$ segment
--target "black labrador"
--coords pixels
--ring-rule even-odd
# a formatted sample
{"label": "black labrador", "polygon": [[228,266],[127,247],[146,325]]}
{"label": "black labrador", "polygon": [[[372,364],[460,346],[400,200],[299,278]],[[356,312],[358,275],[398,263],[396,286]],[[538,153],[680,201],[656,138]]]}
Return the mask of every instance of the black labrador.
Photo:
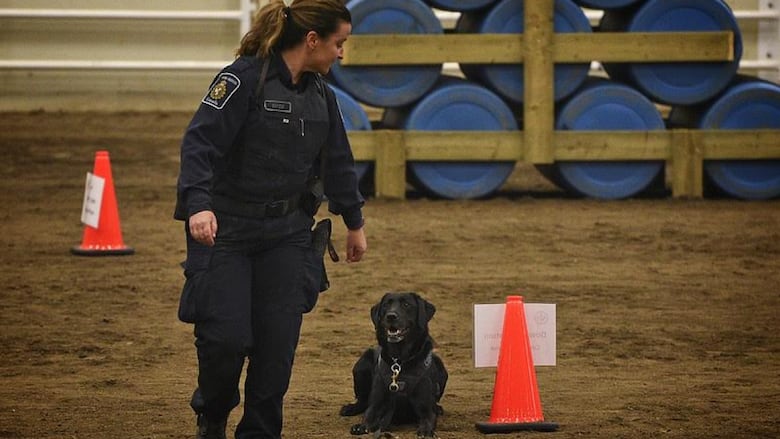
{"label": "black labrador", "polygon": [[428,330],[428,323],[436,312],[435,306],[413,292],[390,292],[385,294],[379,302],[371,308],[371,317],[375,327],[378,346],[367,349],[356,362],[353,368],[354,389],[356,402],[345,405],[339,410],[342,417],[364,414],[362,423],[354,425],[351,430],[352,435],[373,434],[374,438],[382,437],[390,426],[417,423],[417,438],[434,438],[437,419],[443,412],[439,403],[446,385],[448,374],[440,357],[433,352],[434,344]]}

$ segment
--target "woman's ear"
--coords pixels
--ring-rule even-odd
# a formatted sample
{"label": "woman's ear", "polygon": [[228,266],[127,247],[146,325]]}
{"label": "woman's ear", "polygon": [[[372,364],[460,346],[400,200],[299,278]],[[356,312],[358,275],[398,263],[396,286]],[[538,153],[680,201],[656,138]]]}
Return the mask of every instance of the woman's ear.
{"label": "woman's ear", "polygon": [[306,43],[307,47],[310,51],[315,49],[317,45],[319,40],[319,35],[314,30],[310,31],[306,34]]}

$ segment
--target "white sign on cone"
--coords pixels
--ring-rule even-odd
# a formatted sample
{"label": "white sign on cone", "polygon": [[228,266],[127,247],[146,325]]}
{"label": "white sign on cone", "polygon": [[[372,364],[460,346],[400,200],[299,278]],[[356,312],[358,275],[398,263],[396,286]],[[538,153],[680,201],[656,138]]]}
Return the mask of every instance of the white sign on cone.
{"label": "white sign on cone", "polygon": [[82,223],[93,228],[97,229],[99,225],[101,207],[102,203],[103,193],[105,185],[105,178],[95,175],[88,171],[86,177],[85,190],[81,218]]}
{"label": "white sign on cone", "polygon": [[[474,304],[474,367],[496,367],[498,362],[505,309],[505,304]],[[556,304],[538,304],[525,303],[524,308],[529,339],[532,352],[534,366],[556,366]]]}

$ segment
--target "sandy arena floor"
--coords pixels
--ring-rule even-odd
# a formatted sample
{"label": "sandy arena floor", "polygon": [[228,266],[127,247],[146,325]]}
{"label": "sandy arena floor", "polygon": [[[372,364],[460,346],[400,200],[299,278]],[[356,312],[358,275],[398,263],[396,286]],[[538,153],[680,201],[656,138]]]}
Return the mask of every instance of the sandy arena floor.
{"label": "sandy arena floor", "polygon": [[[558,365],[536,369],[545,417],[561,425],[557,433],[535,433],[548,438],[769,438],[780,432],[780,201],[746,202],[728,199],[674,200],[667,197],[606,202],[567,197],[522,164],[498,195],[482,201],[439,201],[412,196],[406,202],[370,200],[365,209],[370,250],[362,264],[328,263],[332,286],[306,320],[286,405],[285,438],[346,438],[354,419],[339,417],[338,408],[352,398],[351,367],[358,354],[373,341],[368,310],[386,290],[416,290],[439,308],[430,327],[451,375],[438,432],[442,439],[480,438],[473,424],[489,417],[495,370],[472,367],[472,303],[502,303],[508,294],[522,294],[528,302],[557,303]],[[0,169],[2,213],[0,315],[0,438],[40,439],[191,438],[195,420],[187,404],[197,375],[191,327],[176,320],[178,295],[183,279],[178,263],[183,259],[182,225],[172,219],[179,141],[189,114],[32,114],[3,114],[0,118],[0,146],[7,158]],[[92,170],[95,150],[109,150],[124,238],[137,252],[133,256],[88,258],[71,255],[69,249],[80,242],[83,228],[79,221],[85,173]],[[339,219],[335,240],[343,254],[344,231]],[[414,438],[413,429],[401,428],[398,438]],[[229,421],[232,428],[241,414],[237,410]]]}

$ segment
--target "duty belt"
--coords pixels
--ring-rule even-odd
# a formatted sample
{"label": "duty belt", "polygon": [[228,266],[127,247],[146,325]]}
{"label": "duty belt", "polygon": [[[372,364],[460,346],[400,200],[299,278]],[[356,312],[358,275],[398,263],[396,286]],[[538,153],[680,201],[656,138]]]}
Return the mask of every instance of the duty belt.
{"label": "duty belt", "polygon": [[258,218],[281,217],[293,212],[300,206],[300,194],[291,198],[259,203],[240,201],[221,196],[214,196],[212,203],[214,210],[221,211],[229,214],[251,218]]}

